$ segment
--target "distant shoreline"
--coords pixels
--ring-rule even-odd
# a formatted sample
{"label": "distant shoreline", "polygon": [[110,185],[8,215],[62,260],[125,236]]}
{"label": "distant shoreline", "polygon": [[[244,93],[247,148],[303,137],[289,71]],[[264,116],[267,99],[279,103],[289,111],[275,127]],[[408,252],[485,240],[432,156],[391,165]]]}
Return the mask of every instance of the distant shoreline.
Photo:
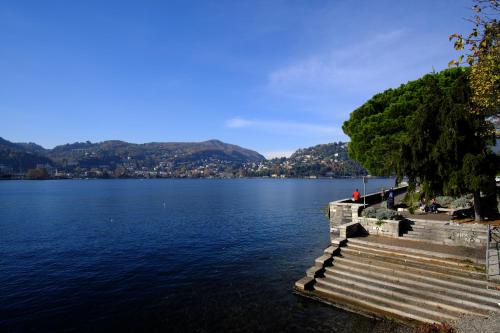
{"label": "distant shoreline", "polygon": [[[345,179],[361,179],[365,176],[356,176],[334,177],[317,176],[311,177],[269,177],[263,176],[265,177],[148,177],[131,177],[113,178],[115,177],[105,178],[92,177],[86,178],[46,178],[40,179],[18,178],[0,178],[0,181],[20,181],[18,180],[27,181],[49,181],[54,180],[58,181],[73,180],[224,180],[247,179],[264,179],[281,180],[292,179],[315,180],[322,180]],[[389,177],[369,176],[369,179],[381,179],[392,178]]]}

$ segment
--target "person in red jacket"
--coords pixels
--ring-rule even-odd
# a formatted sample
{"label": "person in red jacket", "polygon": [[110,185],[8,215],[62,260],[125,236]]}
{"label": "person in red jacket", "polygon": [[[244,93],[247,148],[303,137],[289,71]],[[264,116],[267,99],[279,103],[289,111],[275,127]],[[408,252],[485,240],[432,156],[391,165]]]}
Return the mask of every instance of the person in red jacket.
{"label": "person in red jacket", "polygon": [[359,201],[360,197],[360,194],[357,188],[352,194],[352,200],[355,202]]}

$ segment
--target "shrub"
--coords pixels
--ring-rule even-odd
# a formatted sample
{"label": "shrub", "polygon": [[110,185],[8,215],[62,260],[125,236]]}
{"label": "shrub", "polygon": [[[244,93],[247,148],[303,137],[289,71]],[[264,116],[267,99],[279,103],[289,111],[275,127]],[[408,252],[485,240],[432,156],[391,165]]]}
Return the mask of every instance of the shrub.
{"label": "shrub", "polygon": [[380,220],[395,219],[399,217],[395,211],[385,208],[379,208],[369,207],[365,209],[364,209],[362,213],[362,216],[370,218],[377,218],[377,220]]}
{"label": "shrub", "polygon": [[403,204],[404,203],[408,206],[418,205],[419,203],[421,194],[417,192],[407,192],[403,200]]}
{"label": "shrub", "polygon": [[372,207],[368,207],[362,211],[362,216],[372,218],[376,217],[376,208]]}
{"label": "shrub", "polygon": [[467,208],[472,207],[472,205],[471,200],[466,197],[465,195],[454,200],[451,204],[451,208]]}
{"label": "shrub", "polygon": [[410,213],[413,214],[415,210],[419,207],[421,194],[417,192],[407,192],[403,200],[403,203],[407,206]]}
{"label": "shrub", "polygon": [[452,202],[453,202],[454,198],[449,196],[439,196],[435,198],[438,205],[439,205],[442,207],[449,207]]}
{"label": "shrub", "polygon": [[396,216],[396,212],[392,210],[390,210],[386,208],[380,208],[376,210],[376,215],[375,217],[379,220],[383,220],[392,219]]}

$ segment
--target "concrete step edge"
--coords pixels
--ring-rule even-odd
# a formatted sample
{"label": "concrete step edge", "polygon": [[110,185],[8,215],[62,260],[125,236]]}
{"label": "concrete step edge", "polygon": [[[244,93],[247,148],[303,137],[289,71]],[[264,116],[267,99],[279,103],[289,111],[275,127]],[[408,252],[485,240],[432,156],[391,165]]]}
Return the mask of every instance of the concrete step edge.
{"label": "concrete step edge", "polygon": [[[408,233],[420,234],[431,235],[449,235],[452,233],[448,230],[440,230],[426,229],[414,228],[410,230],[408,230]],[[486,233],[482,234],[477,233],[475,237],[482,239],[486,239],[487,237]]]}
{"label": "concrete step edge", "polygon": [[[349,304],[352,306],[364,309],[374,314],[379,315],[378,311],[389,314],[400,318],[404,318],[420,322],[428,323],[432,324],[440,321],[429,318],[415,315],[407,312],[399,310],[368,301],[359,299],[354,299],[341,291],[337,291],[334,289],[325,286],[325,287],[318,286],[318,287],[314,289],[318,291],[322,294],[332,297],[335,301],[340,300],[342,303]],[[376,312],[372,309],[378,310]]]}
{"label": "concrete step edge", "polygon": [[477,311],[472,311],[463,307],[458,307],[455,305],[444,302],[440,299],[436,300],[436,298],[432,299],[427,297],[421,297],[413,295],[409,293],[394,290],[378,286],[357,280],[354,280],[350,277],[346,277],[341,274],[338,274],[325,276],[324,280],[332,284],[341,284],[347,287],[353,287],[383,297],[389,298],[395,301],[404,302],[419,307],[430,307],[435,311],[439,311],[442,309],[443,313],[453,316],[459,316],[465,314],[472,314],[486,317],[485,312],[481,313]]}
{"label": "concrete step edge", "polygon": [[454,316],[441,312],[429,309],[424,308],[410,304],[392,300],[393,299],[381,297],[377,295],[370,294],[364,293],[353,288],[342,286],[343,285],[332,284],[328,282],[323,279],[318,279],[316,283],[317,286],[326,285],[335,289],[339,289],[348,292],[357,296],[366,298],[383,303],[388,304],[393,307],[401,309],[405,309],[410,312],[424,313],[425,315],[436,316],[437,318],[441,318],[449,320],[455,320],[459,316]]}
{"label": "concrete step edge", "polygon": [[374,251],[371,249],[360,247],[353,247],[349,246],[341,249],[341,254],[350,254],[362,256],[371,256],[377,258],[384,258],[389,257],[394,260],[400,260],[402,265],[406,262],[410,262],[416,264],[420,264],[426,267],[434,267],[437,269],[444,269],[455,272],[460,273],[469,273],[474,276],[475,275],[479,277],[484,275],[484,273],[474,271],[470,269],[465,266],[447,265],[445,262],[432,260],[433,259],[421,259],[414,256],[410,257],[392,252],[386,252]]}
{"label": "concrete step edge", "polygon": [[[432,237],[450,239],[451,235],[449,233],[443,232],[444,233],[438,232],[424,232],[412,230],[405,234],[412,235],[413,235],[425,237]],[[478,236],[474,239],[476,239],[480,241],[486,241],[487,237],[485,236]]]}
{"label": "concrete step edge", "polygon": [[413,225],[430,226],[438,226],[454,228],[469,228],[481,230],[485,230],[487,229],[486,225],[476,224],[458,224],[460,225],[455,224],[455,222],[449,220],[447,221],[440,221],[424,219],[412,218],[409,220],[413,222],[412,226]]}
{"label": "concrete step edge", "polygon": [[[334,281],[339,281],[339,275],[341,275],[345,281],[353,281],[362,282],[365,286],[368,282],[370,287],[371,286],[379,288],[385,288],[389,290],[395,291],[403,295],[408,295],[425,300],[439,300],[446,303],[442,303],[442,306],[451,306],[450,310],[457,312],[461,312],[486,316],[490,311],[500,312],[500,307],[491,306],[476,302],[463,299],[459,297],[416,289],[412,286],[405,285],[403,284],[377,280],[377,279],[366,276],[362,276],[347,271],[335,270],[334,273],[329,272],[325,276],[326,280],[331,279]],[[464,305],[467,309],[463,309]]]}
{"label": "concrete step edge", "polygon": [[413,230],[423,230],[431,232],[432,231],[438,232],[439,231],[444,231],[448,232],[453,231],[462,231],[467,232],[471,231],[486,235],[487,231],[487,229],[486,228],[482,229],[457,226],[448,226],[450,225],[442,226],[431,226],[419,224],[414,224],[409,227]]}
{"label": "concrete step edge", "polygon": [[[466,263],[461,263],[471,261],[475,262],[479,259],[465,256],[455,255],[446,253],[436,252],[424,250],[378,243],[367,241],[360,240],[355,238],[349,238],[348,242],[348,246],[353,245],[357,247],[372,247],[369,249],[376,251],[380,251],[386,253],[392,253],[396,255],[401,255],[409,257],[421,258],[424,260],[432,260],[441,262],[445,264],[449,264],[458,266],[462,265],[466,265]],[[454,260],[462,261],[460,262],[452,261]]]}
{"label": "concrete step edge", "polygon": [[335,271],[332,269],[346,270],[360,274],[369,275],[377,279],[386,281],[402,283],[410,285],[413,285],[432,290],[437,290],[453,294],[458,294],[478,301],[496,304],[500,301],[500,295],[498,291],[489,289],[470,286],[457,283],[411,273],[401,272],[389,274],[371,270],[367,267],[363,268],[359,267],[344,265],[345,266],[339,265],[331,267],[326,267],[325,274]]}
{"label": "concrete step edge", "polygon": [[[374,258],[365,258],[355,255],[351,257],[351,254],[343,257],[338,256],[334,258],[334,262],[345,262],[347,264],[357,265],[357,264],[379,268],[382,270],[407,272],[425,276],[432,276],[436,278],[455,280],[457,283],[468,284],[480,287],[486,286],[487,282],[484,274],[480,276],[476,277],[466,272],[446,271],[441,267],[436,267],[428,265],[419,265],[419,263],[408,262],[394,263],[395,262]],[[420,267],[413,267],[414,264]]]}
{"label": "concrete step edge", "polygon": [[[403,237],[410,240],[415,241],[425,242],[440,245],[448,245],[453,246],[455,242],[450,239],[435,240],[425,238],[417,237],[413,235],[407,234],[403,234],[402,238]],[[473,246],[471,247],[476,248],[480,248],[485,246],[486,239],[485,241],[481,240],[481,241]]]}
{"label": "concrete step edge", "polygon": [[467,246],[472,248],[483,247],[485,246],[487,241],[486,239],[478,238],[473,243],[467,242],[463,240],[454,240],[446,235],[442,235],[430,234],[428,235],[410,232],[402,235],[405,239],[418,240],[428,241],[433,242],[438,242],[443,245],[454,244],[465,246],[464,244],[468,244]]}

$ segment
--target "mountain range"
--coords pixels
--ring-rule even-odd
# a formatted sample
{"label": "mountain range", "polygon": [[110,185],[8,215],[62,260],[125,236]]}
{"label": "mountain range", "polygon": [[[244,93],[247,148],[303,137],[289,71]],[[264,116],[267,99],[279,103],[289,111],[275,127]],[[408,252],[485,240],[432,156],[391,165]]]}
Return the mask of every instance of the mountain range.
{"label": "mountain range", "polygon": [[0,179],[31,178],[37,179],[54,178],[121,178],[135,177],[188,178],[267,177],[345,177],[365,175],[367,171],[356,162],[348,159],[347,143],[341,142],[322,144],[307,148],[299,149],[288,158],[276,158],[269,160],[257,152],[217,140],[211,140],[200,142],[155,142],[138,144],[115,140],[93,143],[89,141],[56,146],[52,149],[47,149],[35,143],[16,143],[0,138]]}
{"label": "mountain range", "polygon": [[181,164],[185,163],[221,161],[229,163],[236,163],[257,162],[265,160],[265,157],[254,151],[230,144],[224,143],[218,140],[212,140],[201,142],[155,142],[140,144],[130,143],[117,140],[104,141],[99,143],[81,142],[56,146],[52,149],[47,149],[35,143],[16,143],[0,138],[0,164],[11,167],[15,172],[22,172],[41,164],[72,169],[76,167],[92,168],[105,166],[113,170],[118,165],[122,165],[134,161],[138,166],[151,168],[161,163],[166,164],[170,163]]}

